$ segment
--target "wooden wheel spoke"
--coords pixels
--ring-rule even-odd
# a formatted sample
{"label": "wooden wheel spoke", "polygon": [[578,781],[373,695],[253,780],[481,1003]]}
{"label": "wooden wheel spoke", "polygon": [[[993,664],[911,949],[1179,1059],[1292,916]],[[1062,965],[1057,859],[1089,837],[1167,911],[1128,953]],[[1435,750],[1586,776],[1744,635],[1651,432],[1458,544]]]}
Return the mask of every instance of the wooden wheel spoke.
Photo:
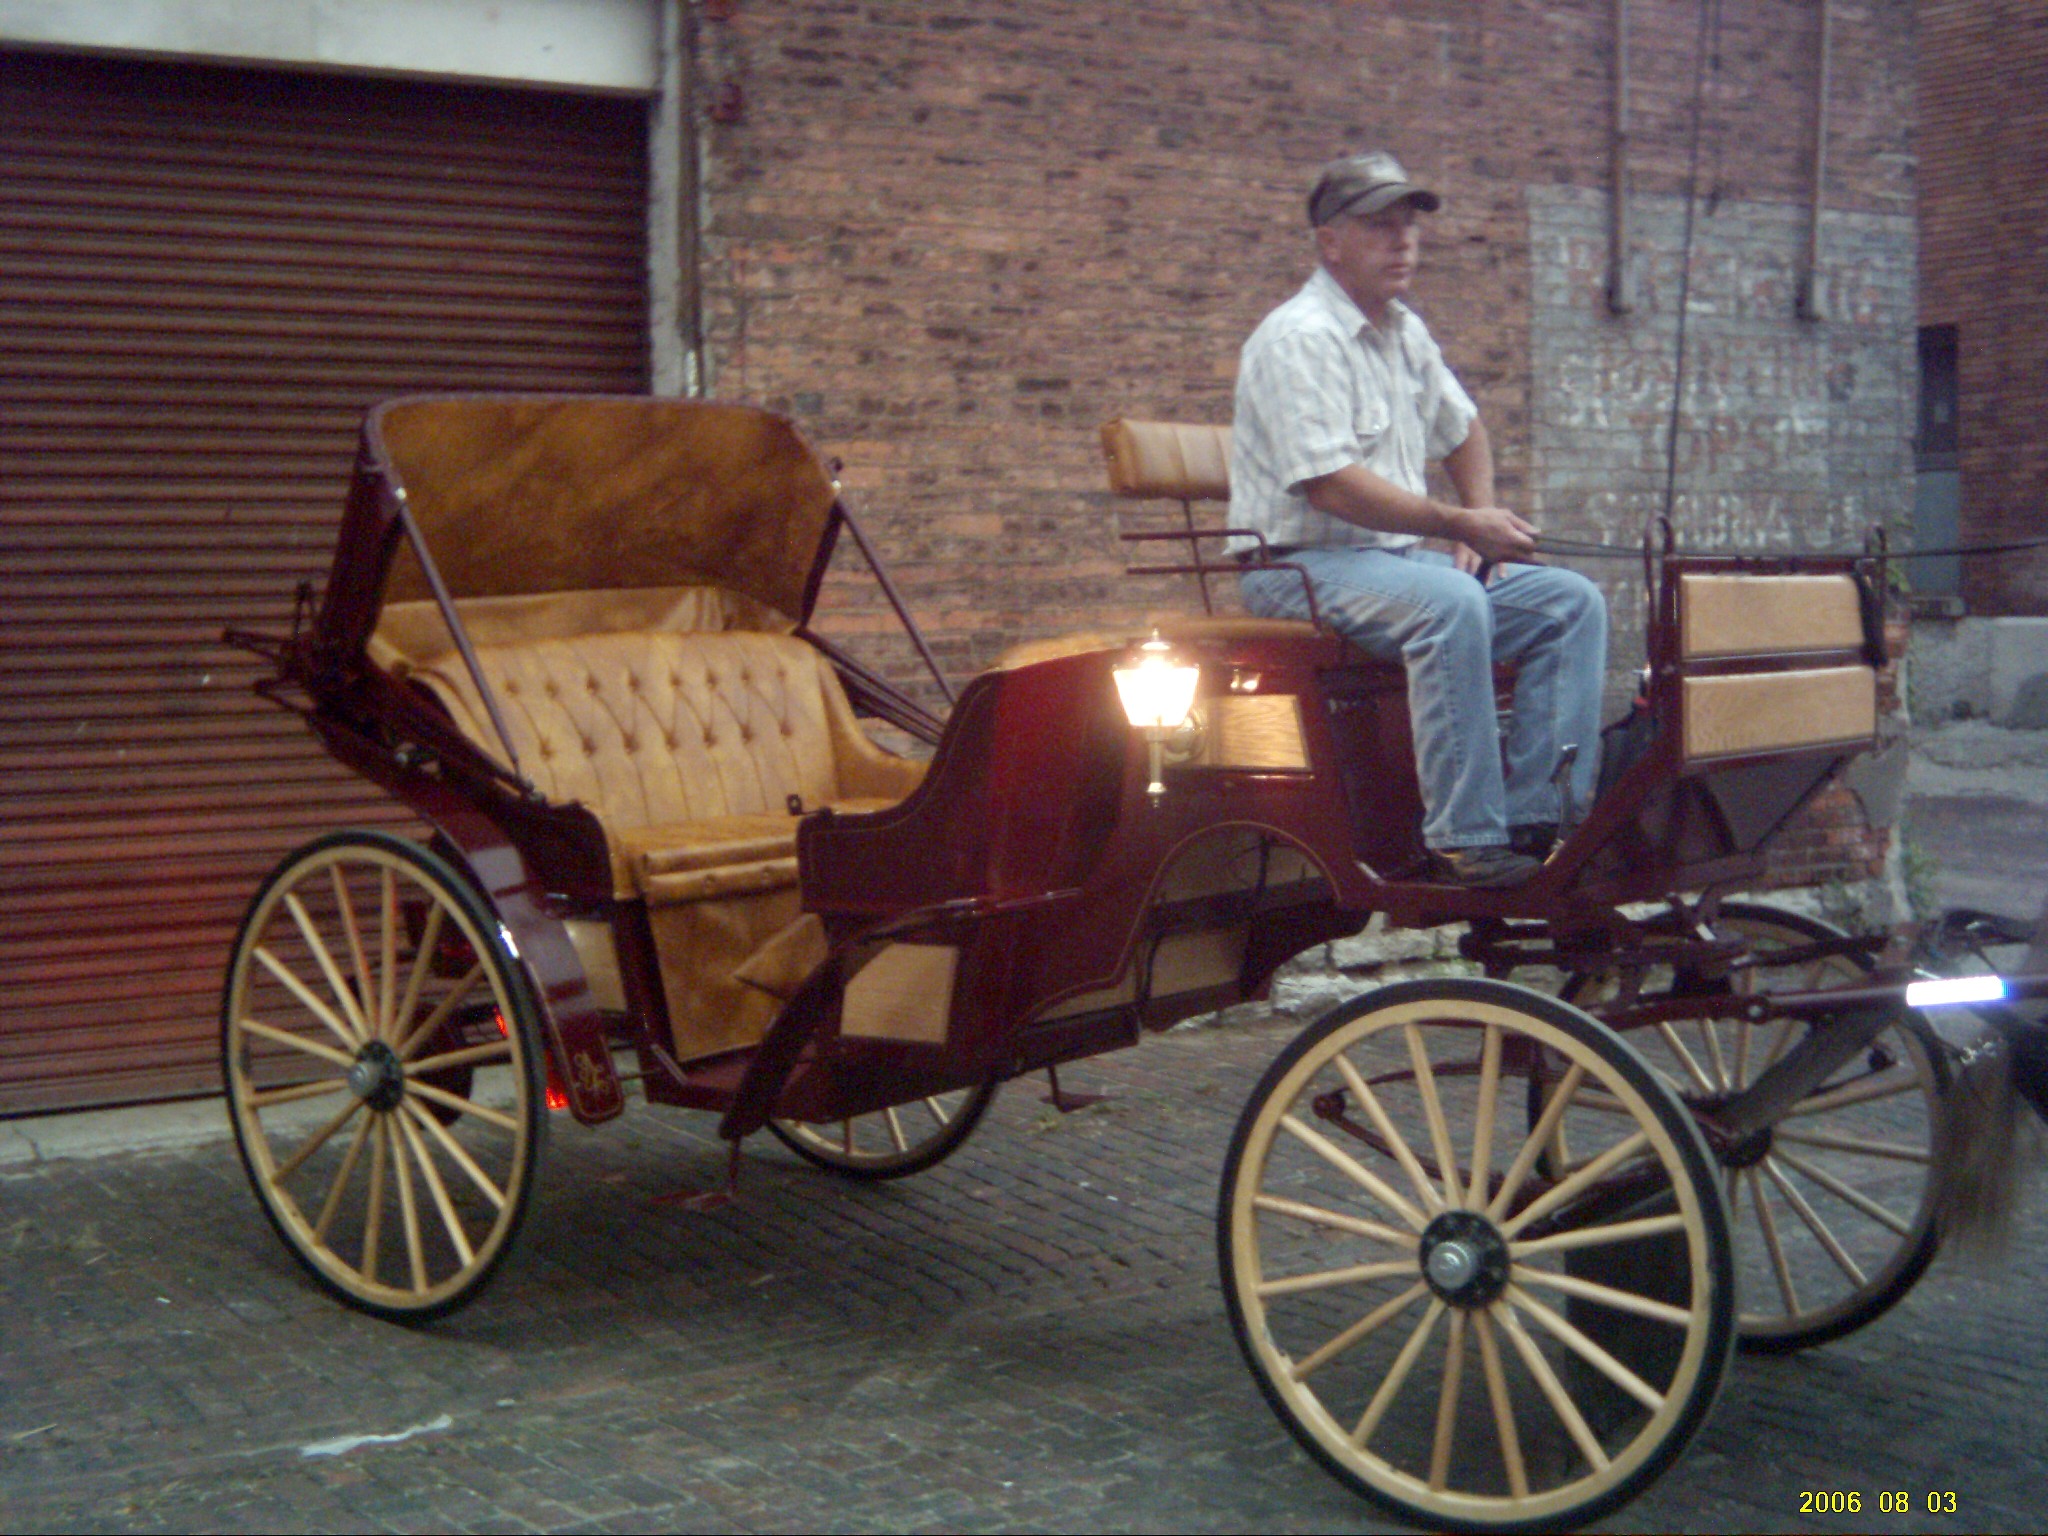
{"label": "wooden wheel spoke", "polygon": [[362,1099],[354,1099],[311,1136],[285,1163],[278,1165],[270,1176],[273,1186],[280,1186],[337,1133],[350,1118],[363,1108]]}
{"label": "wooden wheel spoke", "polygon": [[1775,1133],[1775,1140],[1813,1148],[1851,1153],[1868,1157],[1924,1164],[1931,1163],[1931,1152],[1897,1143],[1779,1128]]}
{"label": "wooden wheel spoke", "polygon": [[[376,1011],[375,991],[353,898],[342,863],[336,862],[328,866],[337,912],[343,928],[351,961],[357,998],[365,1018]],[[374,1037],[380,1032],[375,1026],[383,1021],[379,1017],[368,1031]]]}
{"label": "wooden wheel spoke", "polygon": [[1589,1464],[1596,1470],[1606,1470],[1610,1460],[1538,1346],[1523,1327],[1512,1306],[1500,1304],[1494,1308],[1510,1341],[1557,1417]]}
{"label": "wooden wheel spoke", "polygon": [[1569,1175],[1501,1226],[1501,1235],[1511,1240],[1527,1224],[1577,1196],[1622,1163],[1636,1157],[1649,1147],[1649,1137],[1645,1131],[1638,1130]]}
{"label": "wooden wheel spoke", "polygon": [[373,1121],[375,1132],[372,1150],[372,1165],[368,1190],[360,1272],[369,1283],[376,1284],[378,1279],[384,1198],[392,1132],[387,1116],[377,1115]]}
{"label": "wooden wheel spoke", "polygon": [[[1467,1207],[1479,1208],[1491,1168],[1493,1131],[1497,1105],[1503,1035],[1499,1024],[1490,1023],[1485,1026],[1481,1055],[1470,1185],[1466,1195]],[[1454,1320],[1452,1335],[1455,1347],[1461,1347],[1463,1334],[1461,1312]]]}
{"label": "wooden wheel spoke", "polygon": [[1256,1285],[1254,1293],[1262,1298],[1294,1294],[1352,1284],[1361,1284],[1383,1279],[1416,1275],[1416,1265],[1413,1259],[1351,1266],[1263,1280]]}
{"label": "wooden wheel spoke", "polygon": [[1252,1202],[1256,1209],[1361,1236],[1370,1237],[1392,1246],[1413,1250],[1418,1246],[1418,1235],[1382,1224],[1332,1211],[1300,1202],[1272,1196],[1258,1195]]}
{"label": "wooden wheel spoke", "polygon": [[408,1063],[406,1069],[409,1076],[511,1059],[512,1047],[509,1039],[488,1041],[478,1045],[443,1053]]}
{"label": "wooden wheel spoke", "polygon": [[471,1155],[439,1120],[408,1100],[403,1103],[403,1109],[419,1127],[432,1135],[448,1155],[496,1209],[504,1210],[507,1196],[479,1166]]}
{"label": "wooden wheel spoke", "polygon": [[1541,1252],[1574,1249],[1636,1240],[1686,1229],[1686,1220],[1681,1214],[1673,1214],[1635,1219],[1555,1233],[1540,1238],[1520,1240],[1511,1245],[1510,1256],[1514,1259]]}
{"label": "wooden wheel spoke", "polygon": [[1429,1218],[1379,1177],[1364,1167],[1343,1150],[1290,1113],[1281,1118],[1281,1126],[1330,1164],[1408,1221],[1418,1232],[1427,1225]]}
{"label": "wooden wheel spoke", "polygon": [[1524,1285],[1537,1284],[1607,1307],[1682,1328],[1691,1324],[1692,1314],[1686,1309],[1631,1292],[1585,1280],[1563,1273],[1516,1264],[1510,1268],[1510,1282]]}
{"label": "wooden wheel spoke", "polygon": [[396,890],[396,871],[386,865],[380,872],[380,980],[378,1016],[387,1022],[394,1035],[404,1026],[395,1005],[399,913]]}
{"label": "wooden wheel spoke", "polygon": [[1784,1255],[1775,1219],[1769,1208],[1761,1177],[1752,1170],[1748,1176],[1752,1200],[1761,1232],[1787,1314],[1796,1316],[1801,1310],[1796,1287]]}
{"label": "wooden wheel spoke", "polygon": [[1776,1160],[1827,1191],[1898,1235],[1905,1236],[1911,1232],[1911,1223],[1817,1166],[1780,1149],[1772,1153]]}
{"label": "wooden wheel spoke", "polygon": [[1399,1394],[1445,1309],[1445,1302],[1433,1296],[1423,1317],[1390,1367],[1380,1386],[1351,1435],[1352,1444],[1363,1450]]}
{"label": "wooden wheel spoke", "polygon": [[408,1078],[405,1086],[407,1094],[414,1094],[462,1114],[474,1116],[488,1123],[516,1133],[520,1123],[512,1116],[468,1098],[460,1096],[414,1078]]}
{"label": "wooden wheel spoke", "polygon": [[1751,1044],[1756,1034],[1755,1029],[1745,1024],[1738,1027],[1736,1032],[1735,1055],[1731,1087],[1738,1092],[1749,1087],[1748,1060]]}
{"label": "wooden wheel spoke", "polygon": [[400,1060],[405,1061],[436,1032],[454,1010],[467,998],[484,976],[484,963],[479,959],[424,1019],[406,1035],[395,1049]]}
{"label": "wooden wheel spoke", "polygon": [[1290,1374],[1294,1381],[1299,1382],[1328,1362],[1354,1347],[1427,1292],[1427,1286],[1419,1280],[1402,1293],[1375,1308],[1358,1321],[1337,1334],[1308,1356],[1291,1367]]}
{"label": "wooden wheel spoke", "polygon": [[1687,1076],[1698,1090],[1704,1093],[1714,1093],[1716,1086],[1683,1042],[1674,1025],[1668,1020],[1659,1022],[1656,1026],[1657,1032],[1684,1068]]}
{"label": "wooden wheel spoke", "polygon": [[1505,1294],[1510,1305],[1525,1311],[1543,1328],[1653,1413],[1664,1407],[1665,1397],[1568,1321],[1511,1284]]}
{"label": "wooden wheel spoke", "polygon": [[264,946],[259,944],[252,951],[254,957],[299,1000],[302,1005],[331,1030],[351,1052],[362,1043],[347,1023],[324,1002],[297,976]]}
{"label": "wooden wheel spoke", "polygon": [[1426,1210],[1433,1214],[1443,1209],[1443,1202],[1407,1141],[1396,1128],[1366,1081],[1346,1055],[1339,1051],[1334,1058],[1334,1063],[1345,1080],[1348,1088],[1413,1184]]}
{"label": "wooden wheel spoke", "polygon": [[399,1043],[405,1020],[409,1020],[417,1007],[419,995],[429,974],[443,921],[444,909],[437,903],[429,912],[423,927],[422,940],[414,956],[402,997],[393,1010],[382,1019],[383,1038],[394,1043]]}
{"label": "wooden wheel spoke", "polygon": [[401,1118],[399,1124],[450,1240],[458,1252],[462,1265],[466,1267],[475,1262],[475,1252],[428,1148],[411,1118]]}
{"label": "wooden wheel spoke", "polygon": [[245,1101],[251,1109],[261,1109],[344,1091],[347,1087],[346,1080],[340,1076],[309,1083],[293,1085],[272,1090],[250,1092]]}
{"label": "wooden wheel spoke", "polygon": [[1799,1102],[1786,1112],[1788,1118],[1823,1114],[1857,1104],[1880,1101],[1920,1090],[1922,1085],[1918,1076],[1910,1067],[1898,1071],[1875,1074],[1861,1081],[1825,1090]]}
{"label": "wooden wheel spoke", "polygon": [[400,1208],[402,1230],[405,1239],[413,1290],[422,1293],[428,1288],[423,1243],[411,1173],[404,1139],[386,1115],[385,1120]]}
{"label": "wooden wheel spoke", "polygon": [[1474,1314],[1484,1373],[1504,1467],[1512,1495],[1525,1499],[1530,1491],[1509,1389],[1488,1311],[1480,1311]]}
{"label": "wooden wheel spoke", "polygon": [[1831,1258],[1856,1287],[1866,1284],[1865,1274],[1805,1198],[1789,1181],[1777,1166],[1774,1158],[1766,1157],[1762,1165],[1766,1174],[1786,1201]]}
{"label": "wooden wheel spoke", "polygon": [[1440,1493],[1446,1486],[1455,1430],[1464,1356],[1464,1337],[1467,1313],[1462,1309],[1451,1309],[1445,1359],[1440,1389],[1427,1486]]}
{"label": "wooden wheel spoke", "polygon": [[851,1116],[842,1121],[842,1147],[844,1154],[850,1157],[855,1154],[855,1139],[854,1120]]}
{"label": "wooden wheel spoke", "polygon": [[1443,1181],[1447,1204],[1456,1205],[1460,1197],[1458,1164],[1448,1124],[1441,1102],[1434,1072],[1419,1027],[1411,1021],[1403,1027],[1411,1065]]}
{"label": "wooden wheel spoke", "polygon": [[1725,1091],[1732,1087],[1732,1080],[1721,1044],[1717,1025],[1710,1019],[1702,1018],[1696,1021],[1714,1081],[1719,1089]]}
{"label": "wooden wheel spoke", "polygon": [[331,951],[295,893],[286,893],[284,903],[302,937],[355,1035],[357,1043],[368,1038],[369,1028],[353,991],[343,977]]}
{"label": "wooden wheel spoke", "polygon": [[932,1097],[927,1097],[921,1100],[935,1122],[937,1128],[942,1130],[951,1122],[951,1116],[940,1101]]}
{"label": "wooden wheel spoke", "polygon": [[251,1017],[245,1016],[236,1021],[237,1029],[338,1066],[345,1071],[353,1066],[356,1059],[354,1055],[283,1029],[263,1023]]}
{"label": "wooden wheel spoke", "polygon": [[906,1153],[909,1149],[909,1144],[895,1108],[893,1106],[885,1108],[884,1113],[891,1140],[897,1153]]}
{"label": "wooden wheel spoke", "polygon": [[1569,1069],[1504,1176],[1485,1212],[1488,1219],[1498,1222],[1517,1194],[1545,1147],[1549,1146],[1566,1111],[1573,1101],[1584,1079],[1586,1070],[1583,1064],[1575,1062]]}
{"label": "wooden wheel spoke", "polygon": [[368,1142],[378,1122],[378,1116],[366,1115],[360,1122],[339,1170],[333,1180],[312,1231],[314,1242],[323,1244],[344,1193],[357,1165],[364,1147]]}

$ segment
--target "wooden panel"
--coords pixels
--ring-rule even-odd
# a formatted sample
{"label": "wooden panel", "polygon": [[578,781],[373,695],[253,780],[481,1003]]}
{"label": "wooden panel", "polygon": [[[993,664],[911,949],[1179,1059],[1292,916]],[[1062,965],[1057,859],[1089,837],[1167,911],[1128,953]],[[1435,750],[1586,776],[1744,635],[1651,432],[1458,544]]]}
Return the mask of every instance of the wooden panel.
{"label": "wooden panel", "polygon": [[1868,742],[1876,731],[1875,674],[1866,665],[1683,679],[1684,751],[1687,760],[1793,749],[1838,743]]}
{"label": "wooden panel", "polygon": [[1681,647],[1686,660],[1729,655],[1757,655],[1857,649],[1865,643],[1861,607],[1854,580],[1846,575],[1733,575],[1687,574],[1680,577]]}
{"label": "wooden panel", "polygon": [[646,388],[644,107],[636,102],[484,88],[4,52],[0,110],[0,531],[6,625],[0,637],[0,1115],[213,1089],[218,988],[242,908],[285,850],[337,826],[407,826],[403,811],[328,761],[299,723],[248,693],[259,665],[221,643],[223,625],[282,630],[298,583],[323,579],[363,413],[380,398],[438,388],[634,392]]}

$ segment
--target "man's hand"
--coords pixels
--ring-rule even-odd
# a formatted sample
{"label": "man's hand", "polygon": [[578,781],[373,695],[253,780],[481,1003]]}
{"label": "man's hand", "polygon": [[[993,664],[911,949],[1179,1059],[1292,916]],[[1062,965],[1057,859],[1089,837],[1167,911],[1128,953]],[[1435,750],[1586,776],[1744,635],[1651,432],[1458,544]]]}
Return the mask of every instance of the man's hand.
{"label": "man's hand", "polygon": [[1508,509],[1489,506],[1447,508],[1448,531],[1458,547],[1454,556],[1459,568],[1475,574],[1482,561],[1498,562],[1527,559],[1535,554],[1536,527]]}

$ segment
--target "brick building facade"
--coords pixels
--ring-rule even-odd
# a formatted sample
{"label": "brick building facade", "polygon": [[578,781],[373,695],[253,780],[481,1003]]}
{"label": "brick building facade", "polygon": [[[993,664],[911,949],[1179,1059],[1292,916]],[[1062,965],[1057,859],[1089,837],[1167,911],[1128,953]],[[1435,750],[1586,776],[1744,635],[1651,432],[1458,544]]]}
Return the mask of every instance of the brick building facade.
{"label": "brick building facade", "polygon": [[[2048,277],[2040,253],[2048,231],[2048,4],[2041,0],[1920,0],[1920,208],[1921,322],[1928,327],[1953,327],[1959,413],[1960,530],[1966,542],[1996,542],[2048,533],[2048,442],[2040,428],[2048,409]],[[1960,593],[1972,614],[1986,616],[2048,615],[2048,550],[2017,557],[1965,561]]]}
{"label": "brick building facade", "polygon": [[[1084,7],[1057,0],[819,0],[770,6],[727,0],[694,8],[703,226],[698,260],[703,370],[712,391],[785,409],[846,466],[846,483],[954,676],[986,667],[1010,644],[1190,600],[1122,577],[1116,533],[1133,515],[1103,493],[1095,427],[1116,414],[1227,422],[1238,346],[1309,269],[1301,198],[1321,161],[1359,146],[1388,145],[1447,199],[1428,227],[1416,301],[1492,425],[1502,498],[1557,533],[1633,545],[1664,502],[1680,293],[1690,294],[1673,515],[1681,539],[1715,547],[1854,546],[1874,522],[1902,528],[1912,505],[1915,291],[1912,21],[1910,0],[1760,6],[1711,0],[1281,3],[1213,0]],[[1790,884],[1876,876],[1886,842],[1838,787],[1780,845],[1774,877]],[[1618,697],[1642,654],[1638,565],[1594,563],[1615,617],[1611,680]],[[874,661],[909,681],[914,672],[871,599],[827,589],[839,633],[871,632]],[[1607,304],[1617,160],[1624,172],[1629,312]],[[1812,313],[1800,314],[1808,255],[1818,250]],[[1815,140],[1825,124],[1826,171],[1815,207]]]}
{"label": "brick building facade", "polygon": [[[1561,533],[1633,543],[1662,499],[1697,82],[1702,85],[1676,522],[1700,543],[1837,543],[1910,508],[1914,350],[1911,4],[1833,4],[1819,321],[1795,313],[1810,216],[1822,7],[1679,0],[1294,4],[1215,0],[1085,7],[1052,0],[729,2],[695,8],[705,218],[700,261],[705,371],[713,391],[786,408],[833,454],[953,673],[971,673],[1012,642],[1131,613],[1168,598],[1124,582],[1094,429],[1115,414],[1228,420],[1237,349],[1259,317],[1300,283],[1310,260],[1301,196],[1321,160],[1359,145],[1388,144],[1447,197],[1428,230],[1417,302],[1492,424],[1503,499]],[[1626,165],[1634,311],[1617,317],[1605,305],[1618,12],[1627,23]],[[1599,569],[1616,604],[1618,675],[1641,655],[1634,569]]]}

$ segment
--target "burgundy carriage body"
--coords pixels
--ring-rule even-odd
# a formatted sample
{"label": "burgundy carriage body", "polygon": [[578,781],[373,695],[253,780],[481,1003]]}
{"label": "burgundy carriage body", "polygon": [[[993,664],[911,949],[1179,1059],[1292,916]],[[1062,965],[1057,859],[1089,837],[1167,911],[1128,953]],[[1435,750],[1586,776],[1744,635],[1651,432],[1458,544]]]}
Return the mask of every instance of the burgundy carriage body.
{"label": "burgundy carriage body", "polygon": [[[634,1045],[651,1099],[725,1111],[724,1134],[742,1136],[774,1116],[829,1120],[1129,1044],[1145,1029],[1259,994],[1277,966],[1313,943],[1355,931],[1376,911],[1407,925],[1527,917],[1600,928],[1616,904],[1753,876],[1765,841],[1875,731],[1873,656],[1850,565],[1668,557],[1655,573],[1648,696],[1658,733],[1536,878],[1513,892],[1471,892],[1427,882],[1402,674],[1306,624],[1240,619],[1164,621],[1161,634],[1201,670],[1194,723],[1167,758],[1164,795],[1148,795],[1147,743],[1125,723],[1112,674],[1143,630],[1028,645],[965,688],[925,770],[869,766],[895,793],[788,801],[751,861],[678,865],[691,879],[765,882],[794,832],[792,919],[718,961],[770,1000],[755,1036],[694,1055],[677,1049],[678,959],[650,902],[661,857],[581,803],[537,789],[542,765],[521,757],[490,674],[528,636],[759,633],[822,646],[807,627],[845,515],[834,480],[784,419],[751,408],[676,400],[486,396],[396,400],[369,416],[331,577],[310,627],[280,649],[278,683],[308,695],[307,719],[331,752],[416,810],[462,853],[543,994],[552,1066],[580,1120],[605,1120],[623,1104],[608,1045]],[[853,702],[915,724],[917,709],[829,650]]]}

